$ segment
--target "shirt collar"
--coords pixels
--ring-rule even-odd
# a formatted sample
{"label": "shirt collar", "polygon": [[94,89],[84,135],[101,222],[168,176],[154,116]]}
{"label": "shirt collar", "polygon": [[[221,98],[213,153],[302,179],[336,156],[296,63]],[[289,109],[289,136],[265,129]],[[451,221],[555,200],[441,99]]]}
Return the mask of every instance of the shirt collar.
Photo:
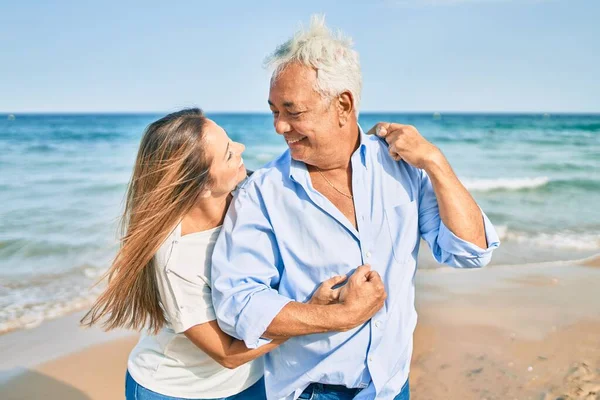
{"label": "shirt collar", "polygon": [[367,147],[368,149],[367,142],[368,138],[366,134],[364,132],[360,124],[358,124],[360,141],[359,148],[361,159],[361,161],[364,167],[367,168],[366,155],[367,157]]}
{"label": "shirt collar", "polygon": [[[287,153],[289,170],[288,172],[290,179],[291,179],[299,183],[304,183],[308,174],[308,170],[305,163],[303,162],[292,159],[289,149]],[[364,132],[360,124],[358,124],[359,134],[359,138],[360,142],[357,150],[360,155],[361,161],[364,167],[367,168],[366,156],[367,154],[367,143],[368,137]],[[356,154],[356,152],[352,155]]]}

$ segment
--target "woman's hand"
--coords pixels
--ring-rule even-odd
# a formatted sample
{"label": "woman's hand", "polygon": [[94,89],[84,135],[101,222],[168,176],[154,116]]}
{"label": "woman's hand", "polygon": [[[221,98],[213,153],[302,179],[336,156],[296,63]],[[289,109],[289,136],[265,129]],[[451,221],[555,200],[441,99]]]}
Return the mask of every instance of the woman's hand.
{"label": "woman's hand", "polygon": [[341,287],[334,289],[333,287],[342,283],[347,280],[347,276],[335,276],[331,278],[321,283],[321,284],[313,294],[307,303],[310,304],[327,305],[337,303],[339,302],[339,296],[341,291]]}

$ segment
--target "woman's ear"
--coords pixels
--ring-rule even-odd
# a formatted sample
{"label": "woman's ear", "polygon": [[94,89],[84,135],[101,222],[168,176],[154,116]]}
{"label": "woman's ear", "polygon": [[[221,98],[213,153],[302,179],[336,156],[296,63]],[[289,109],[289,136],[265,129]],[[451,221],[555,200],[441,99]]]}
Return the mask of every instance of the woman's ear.
{"label": "woman's ear", "polygon": [[345,91],[338,96],[338,110],[340,127],[345,125],[348,121],[353,113],[354,109],[354,99],[352,93],[348,91]]}

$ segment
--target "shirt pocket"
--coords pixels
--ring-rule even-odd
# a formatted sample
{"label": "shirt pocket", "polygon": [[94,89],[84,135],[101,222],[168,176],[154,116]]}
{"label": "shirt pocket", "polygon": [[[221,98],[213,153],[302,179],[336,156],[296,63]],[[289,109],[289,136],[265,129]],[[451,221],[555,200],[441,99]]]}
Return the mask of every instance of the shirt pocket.
{"label": "shirt pocket", "polygon": [[409,261],[417,247],[419,239],[418,212],[417,200],[412,200],[396,205],[387,206],[384,211],[392,246],[392,250],[394,258],[397,263],[403,264]]}

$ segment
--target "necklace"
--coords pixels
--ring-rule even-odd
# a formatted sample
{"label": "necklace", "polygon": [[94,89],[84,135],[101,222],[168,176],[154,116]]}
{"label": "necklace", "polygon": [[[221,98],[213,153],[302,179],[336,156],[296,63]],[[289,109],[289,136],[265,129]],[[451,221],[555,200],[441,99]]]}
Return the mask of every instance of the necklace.
{"label": "necklace", "polygon": [[344,193],[334,186],[330,180],[324,175],[319,167],[315,166],[315,167],[319,173],[332,188],[340,194],[347,198],[351,200],[353,200],[353,196],[349,194]]}

